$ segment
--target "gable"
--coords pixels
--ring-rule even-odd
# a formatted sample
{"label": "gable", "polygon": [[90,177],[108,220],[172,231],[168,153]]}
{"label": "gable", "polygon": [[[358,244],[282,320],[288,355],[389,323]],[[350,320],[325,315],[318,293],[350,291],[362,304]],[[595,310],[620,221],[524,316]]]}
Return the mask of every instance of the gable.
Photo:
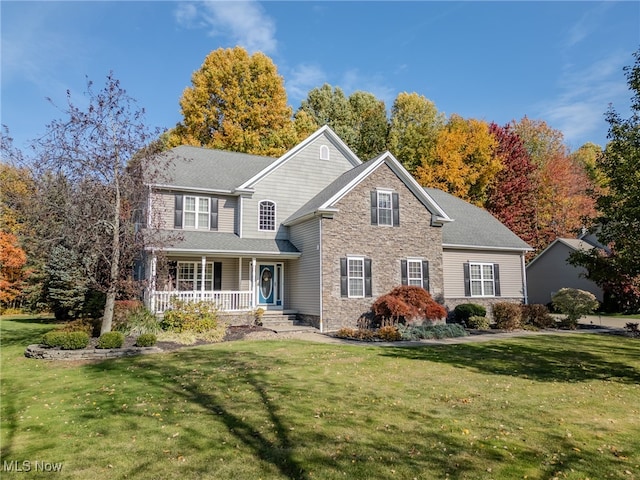
{"label": "gable", "polygon": [[320,214],[330,214],[336,211],[336,205],[347,194],[384,165],[393,172],[398,181],[416,197],[422,205],[432,216],[432,224],[441,225],[452,220],[445,212],[390,153],[386,152],[378,157],[354,168],[346,172],[320,192],[286,220],[284,224],[293,224],[311,215]]}

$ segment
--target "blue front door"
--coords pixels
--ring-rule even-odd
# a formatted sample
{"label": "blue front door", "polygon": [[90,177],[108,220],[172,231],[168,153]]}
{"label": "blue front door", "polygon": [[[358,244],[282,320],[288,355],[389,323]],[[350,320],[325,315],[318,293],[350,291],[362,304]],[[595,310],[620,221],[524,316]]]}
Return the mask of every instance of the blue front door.
{"label": "blue front door", "polygon": [[270,305],[274,304],[275,292],[276,288],[275,281],[275,265],[260,265],[259,269],[258,284],[259,303],[265,305]]}

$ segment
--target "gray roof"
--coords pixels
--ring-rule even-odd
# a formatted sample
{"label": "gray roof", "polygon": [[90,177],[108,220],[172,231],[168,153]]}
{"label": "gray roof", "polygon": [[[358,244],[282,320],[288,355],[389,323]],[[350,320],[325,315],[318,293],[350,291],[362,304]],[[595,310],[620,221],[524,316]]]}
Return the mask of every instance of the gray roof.
{"label": "gray roof", "polygon": [[163,249],[169,252],[176,252],[183,251],[187,253],[196,253],[194,252],[213,254],[245,255],[252,254],[284,256],[297,256],[301,253],[289,240],[275,239],[263,239],[243,238],[231,233],[190,230],[183,230],[179,231],[172,231],[170,235],[180,235],[182,238]]}
{"label": "gray roof", "polygon": [[485,210],[438,189],[432,188],[424,188],[427,192],[454,221],[443,225],[443,242],[445,246],[450,245],[477,248],[531,250],[530,246]]}
{"label": "gray roof", "polygon": [[589,251],[596,247],[595,246],[581,239],[567,238],[557,238],[557,240],[563,243],[574,250],[578,251]]}
{"label": "gray roof", "polygon": [[232,191],[274,162],[276,158],[190,146],[178,146],[165,153],[171,160],[167,173],[167,179],[159,183],[172,186],[227,191]]}
{"label": "gray roof", "polygon": [[361,172],[369,166],[369,163],[364,163],[351,169],[344,173],[321,191],[316,196],[312,198],[283,222],[285,225],[297,219],[314,212],[357,177]]}

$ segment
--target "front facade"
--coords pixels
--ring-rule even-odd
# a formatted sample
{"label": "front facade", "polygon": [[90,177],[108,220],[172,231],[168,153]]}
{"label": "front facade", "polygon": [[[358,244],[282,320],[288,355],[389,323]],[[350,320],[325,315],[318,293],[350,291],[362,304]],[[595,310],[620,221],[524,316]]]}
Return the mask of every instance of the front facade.
{"label": "front facade", "polygon": [[[225,312],[250,314],[257,309],[291,315],[326,332],[355,324],[377,297],[402,284],[420,285],[429,290],[433,297],[451,308],[462,299],[507,299],[521,302],[526,300],[526,286],[521,270],[513,267],[529,247],[521,241],[488,250],[476,247],[472,256],[464,245],[447,246],[447,230],[458,221],[436,197],[444,192],[423,189],[389,152],[363,164],[329,127],[323,127],[279,159],[182,146],[165,153],[173,159],[168,182],[149,185],[148,222],[156,224],[173,240],[161,249],[149,251],[147,270],[150,285],[145,302],[159,315],[171,306],[172,299],[213,301]],[[503,235],[506,228],[498,223]]]}

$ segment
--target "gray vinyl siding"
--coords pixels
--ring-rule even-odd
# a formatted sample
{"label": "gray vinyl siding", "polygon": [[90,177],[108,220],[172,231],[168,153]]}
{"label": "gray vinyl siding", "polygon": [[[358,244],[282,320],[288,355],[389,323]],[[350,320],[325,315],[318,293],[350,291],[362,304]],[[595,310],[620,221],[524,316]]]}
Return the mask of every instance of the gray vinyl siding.
{"label": "gray vinyl siding", "polygon": [[[488,263],[499,264],[501,296],[496,298],[524,298],[521,259],[520,252],[510,252],[463,250],[456,250],[444,248],[443,253],[444,293],[445,299],[465,297],[465,288],[463,264],[468,262],[475,263]],[[486,297],[466,297],[470,298],[488,298]]]}
{"label": "gray vinyl siding", "polygon": [[[287,228],[279,225],[323,189],[333,180],[354,166],[328,138],[323,135],[317,139],[257,182],[254,187],[255,191],[251,198],[243,198],[243,212],[242,216],[243,226],[242,236],[249,238],[288,238]],[[261,200],[270,200],[276,203],[276,232],[260,231],[258,227],[258,205]],[[329,146],[330,160],[320,160],[320,145]]]}
{"label": "gray vinyl siding", "polygon": [[175,194],[207,196],[218,199],[218,232],[225,233],[236,233],[236,221],[237,197],[233,197],[216,195],[208,195],[193,193],[175,192],[161,191],[152,193],[152,210],[155,216],[154,220],[159,220],[161,229],[174,229]]}
{"label": "gray vinyl siding", "polygon": [[557,242],[527,267],[529,303],[534,304],[546,304],[550,302],[553,294],[562,288],[576,288],[591,292],[602,302],[603,292],[596,284],[583,276],[586,272],[585,268],[572,266],[566,262],[573,250],[561,242]]}
{"label": "gray vinyl siding", "polygon": [[302,253],[301,257],[295,261],[288,262],[287,284],[289,287],[288,304],[299,313],[306,315],[320,315],[320,303],[321,291],[320,280],[321,276],[320,269],[320,221],[317,217],[290,227],[290,240]]}

